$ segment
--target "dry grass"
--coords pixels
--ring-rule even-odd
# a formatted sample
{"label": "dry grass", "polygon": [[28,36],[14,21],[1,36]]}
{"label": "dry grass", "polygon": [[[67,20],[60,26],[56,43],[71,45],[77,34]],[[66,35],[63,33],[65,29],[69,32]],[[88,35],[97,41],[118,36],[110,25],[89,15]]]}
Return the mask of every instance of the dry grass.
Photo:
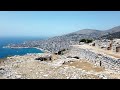
{"label": "dry grass", "polygon": [[0,66],[3,66],[7,60],[6,58],[2,58],[4,59],[0,59]]}
{"label": "dry grass", "polygon": [[75,68],[80,68],[87,71],[91,71],[91,70],[96,72],[100,72],[104,70],[102,67],[96,67],[90,63],[85,61],[74,61],[76,62],[67,63],[67,65],[77,67]]}
{"label": "dry grass", "polygon": [[59,58],[58,55],[52,54],[52,60],[57,60]]}
{"label": "dry grass", "polygon": [[110,74],[110,77],[114,79],[120,79],[120,74]]}

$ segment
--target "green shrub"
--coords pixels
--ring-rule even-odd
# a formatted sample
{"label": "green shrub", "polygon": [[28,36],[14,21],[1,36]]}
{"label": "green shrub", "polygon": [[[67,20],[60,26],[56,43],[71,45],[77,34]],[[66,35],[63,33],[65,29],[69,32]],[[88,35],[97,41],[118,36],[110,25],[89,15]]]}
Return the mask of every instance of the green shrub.
{"label": "green shrub", "polygon": [[87,38],[86,43],[91,43],[93,40],[92,39],[88,39]]}
{"label": "green shrub", "polygon": [[63,50],[58,51],[58,55],[63,55],[65,53],[63,52],[67,50],[65,49],[61,49]]}
{"label": "green shrub", "polygon": [[81,39],[80,42],[86,42],[86,39]]}
{"label": "green shrub", "polygon": [[78,42],[90,43],[94,40],[91,39],[82,39]]}

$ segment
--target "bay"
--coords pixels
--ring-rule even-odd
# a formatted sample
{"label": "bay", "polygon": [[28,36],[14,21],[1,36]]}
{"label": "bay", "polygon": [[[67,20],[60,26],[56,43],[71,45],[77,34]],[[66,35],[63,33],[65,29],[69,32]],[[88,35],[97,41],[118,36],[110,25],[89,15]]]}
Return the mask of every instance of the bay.
{"label": "bay", "polygon": [[3,37],[5,38],[0,38],[0,58],[5,58],[9,56],[20,55],[24,55],[28,53],[42,53],[44,52],[35,48],[14,48],[16,49],[10,48],[3,48],[3,46],[5,46],[11,43],[17,44],[22,43],[25,41],[36,40],[40,40],[44,38],[34,38],[26,37],[28,38],[24,37],[25,38],[21,37],[23,38],[19,37],[20,38],[16,37],[11,37],[7,38],[9,37]]}

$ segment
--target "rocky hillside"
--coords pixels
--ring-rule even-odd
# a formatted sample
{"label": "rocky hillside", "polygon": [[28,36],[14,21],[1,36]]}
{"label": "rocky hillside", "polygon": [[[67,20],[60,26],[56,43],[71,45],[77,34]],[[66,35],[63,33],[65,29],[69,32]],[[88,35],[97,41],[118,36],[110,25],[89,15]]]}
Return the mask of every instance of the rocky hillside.
{"label": "rocky hillside", "polygon": [[120,38],[120,32],[116,32],[114,33],[110,33],[106,35],[101,36],[100,38],[105,39],[109,39]]}
{"label": "rocky hillside", "polygon": [[113,28],[105,31],[103,33],[101,36],[102,37],[98,37],[104,39],[109,39],[120,38],[120,26],[117,26]]}
{"label": "rocky hillside", "polygon": [[104,31],[105,34],[110,34],[118,32],[120,32],[120,26],[115,26],[117,27],[114,27],[108,30]]}
{"label": "rocky hillside", "polygon": [[[0,79],[120,79],[120,58],[116,57],[114,53],[110,53],[110,51],[106,52],[106,50],[98,49],[94,47],[92,47],[88,45],[73,45],[72,44],[71,49],[67,50],[61,55],[57,55],[49,53],[28,54],[21,56],[16,56],[8,57],[1,61],[0,59]],[[120,56],[119,53],[118,56]]]}
{"label": "rocky hillside", "polygon": [[46,40],[38,41],[34,41],[26,42],[22,44],[18,45],[11,45],[9,46],[16,47],[22,47],[20,46],[25,47],[38,47],[42,49],[47,50],[51,52],[57,52],[63,49],[69,48],[69,45],[78,44],[80,43],[78,42],[82,39],[89,39],[87,38],[92,39],[108,38],[109,40],[109,36],[113,35],[112,36],[112,38],[120,38],[120,26],[116,26],[118,27],[115,27],[111,29],[104,31],[101,30],[87,29],[80,30],[75,32],[60,36],[53,37]]}

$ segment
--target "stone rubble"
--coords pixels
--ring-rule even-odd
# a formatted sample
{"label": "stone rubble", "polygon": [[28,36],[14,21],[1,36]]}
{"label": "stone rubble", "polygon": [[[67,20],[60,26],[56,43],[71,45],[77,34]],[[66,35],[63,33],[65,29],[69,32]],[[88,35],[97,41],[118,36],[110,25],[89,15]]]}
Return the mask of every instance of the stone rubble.
{"label": "stone rubble", "polygon": [[106,50],[111,50],[111,51],[116,53],[120,53],[120,39],[115,39],[111,40],[105,39],[101,39],[103,40],[96,40],[91,43],[90,46],[94,46],[98,48],[100,48]]}

